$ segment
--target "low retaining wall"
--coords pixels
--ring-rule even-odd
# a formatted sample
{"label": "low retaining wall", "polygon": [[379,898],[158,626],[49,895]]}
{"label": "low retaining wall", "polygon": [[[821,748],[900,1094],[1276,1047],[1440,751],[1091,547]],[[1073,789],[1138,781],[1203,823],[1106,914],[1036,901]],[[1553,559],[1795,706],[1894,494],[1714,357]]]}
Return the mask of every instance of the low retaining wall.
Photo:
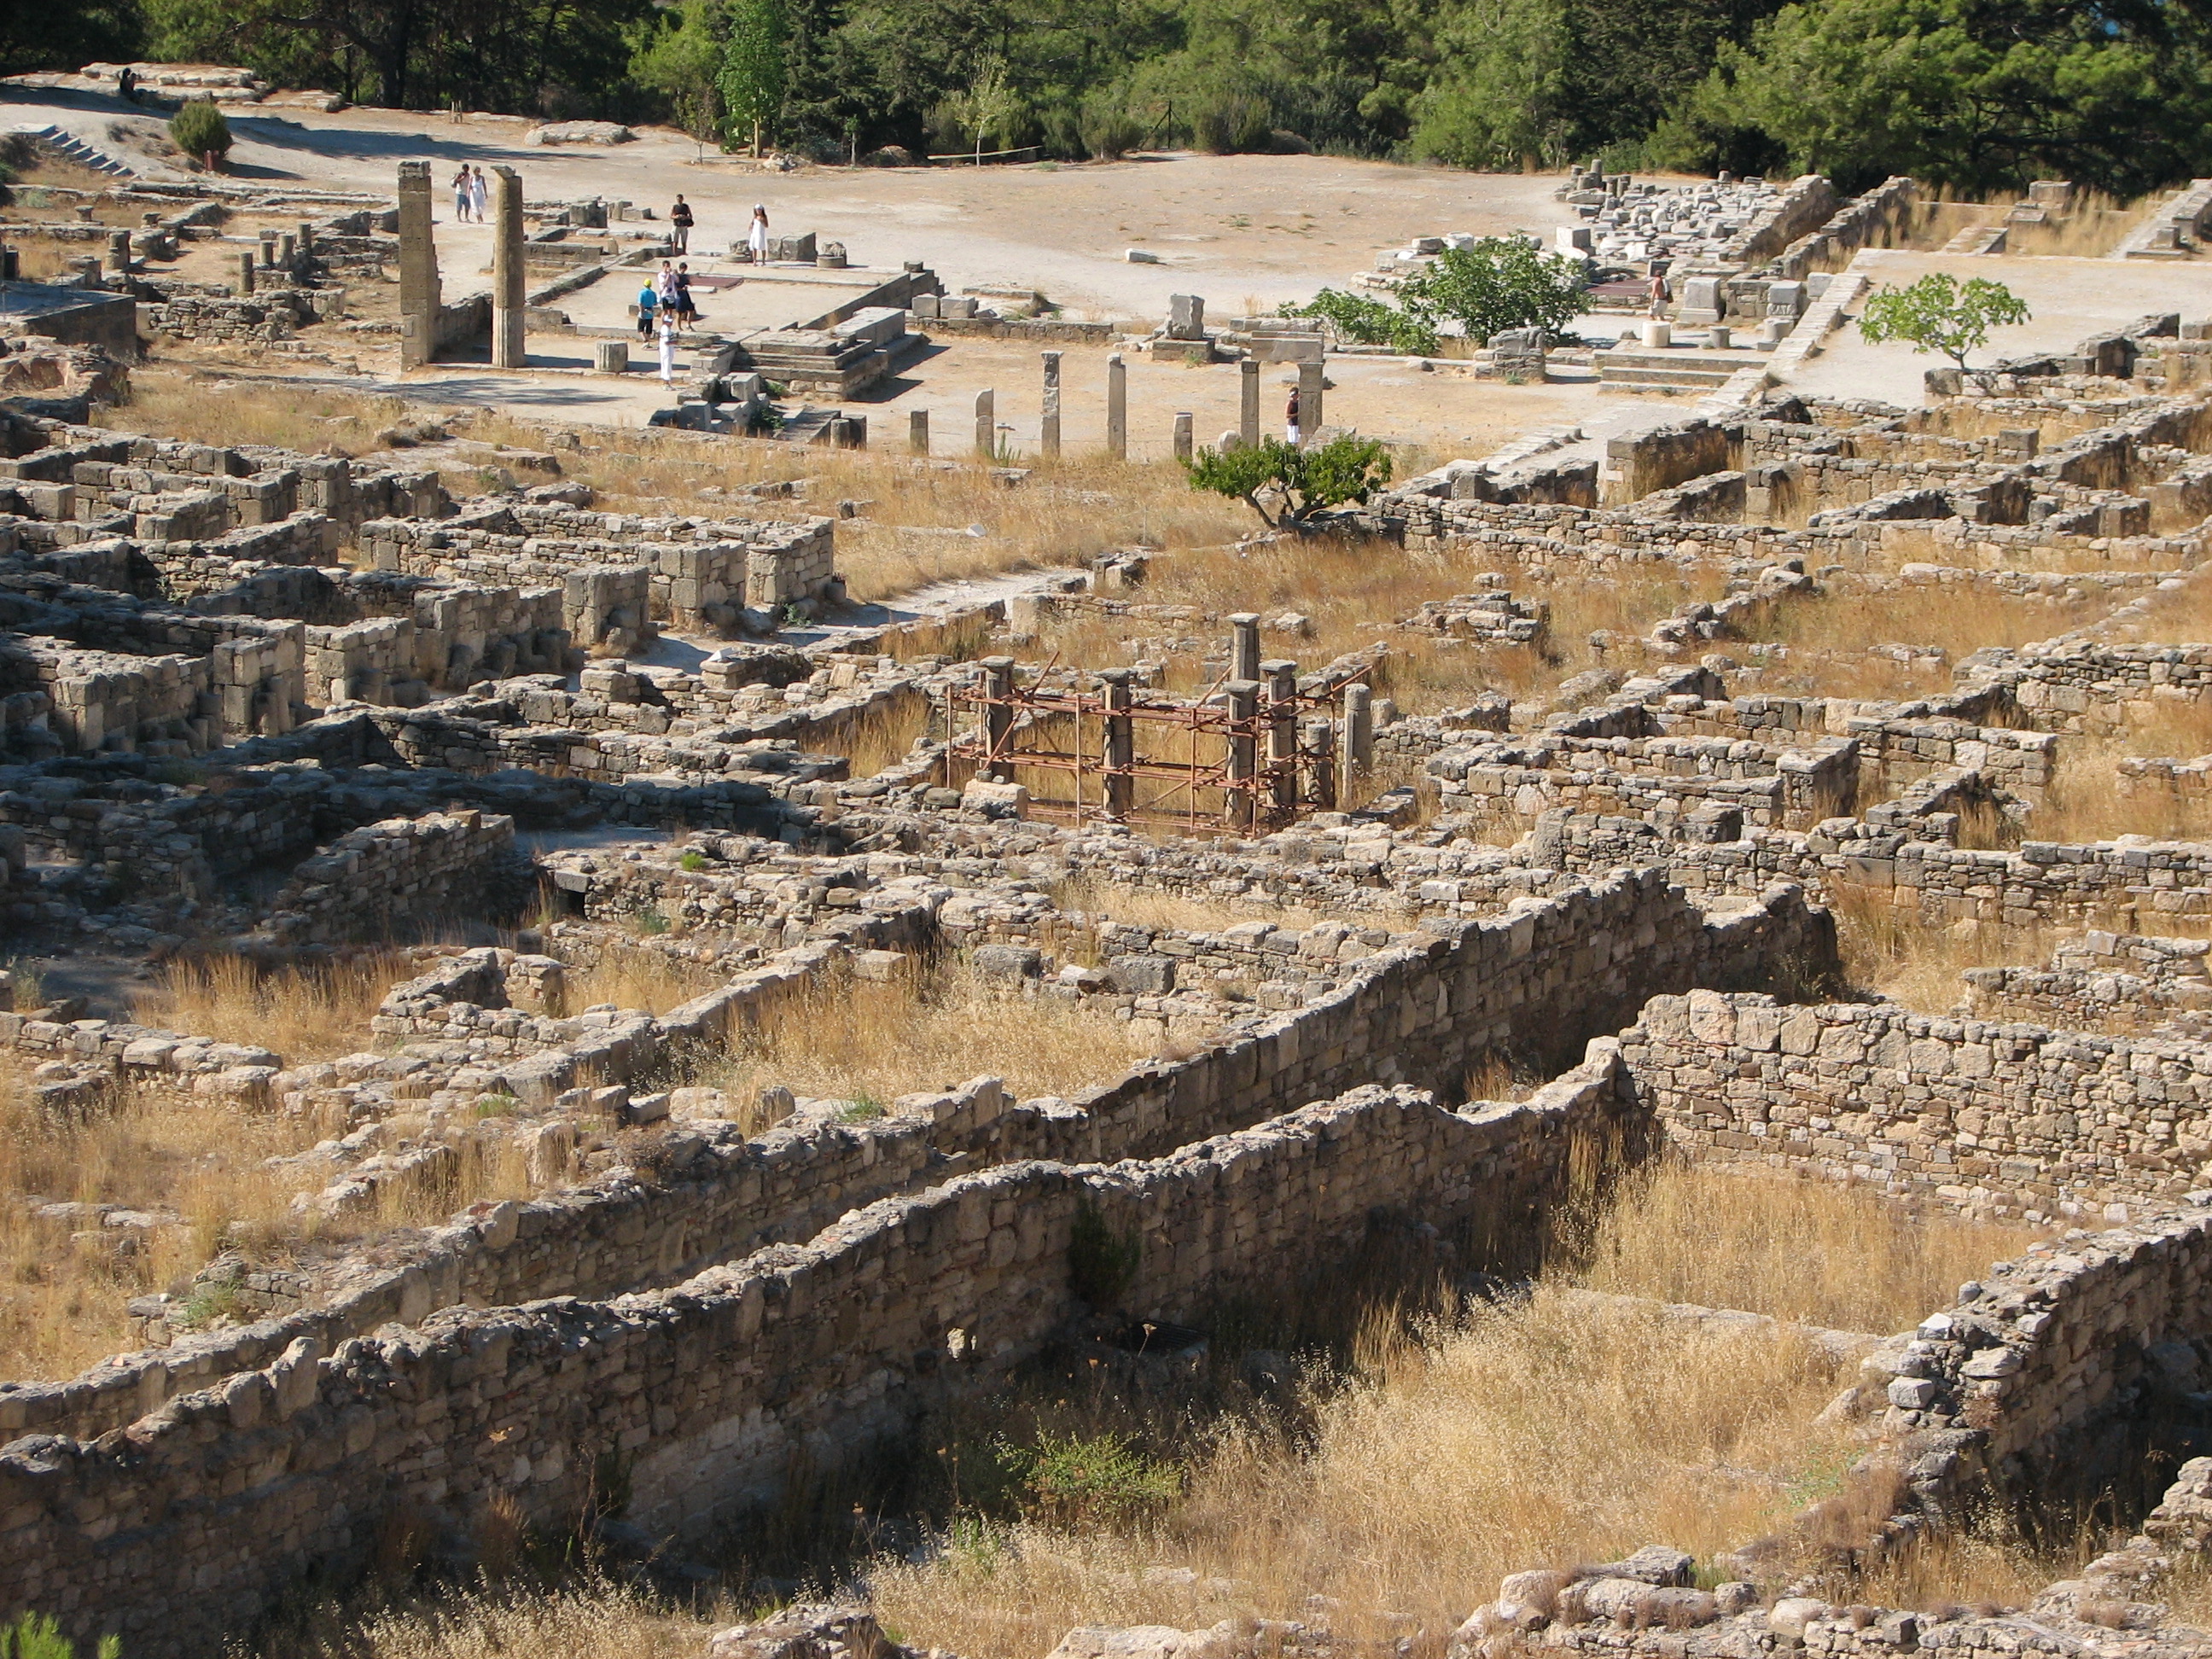
{"label": "low retaining wall", "polygon": [[933,1404],[992,1382],[1087,1304],[1190,1318],[1222,1294],[1279,1291],[1355,1249],[1379,1206],[1446,1228],[1543,1200],[1561,1177],[1577,1128],[1601,1134],[1619,1104],[1614,1055],[1602,1050],[1583,1071],[1527,1103],[1455,1115],[1412,1091],[1367,1089],[1158,1161],[1106,1167],[1022,1164],[859,1210],[805,1248],[778,1248],[655,1295],[441,1314],[403,1335],[347,1342],[327,1359],[303,1340],[268,1367],[168,1404],[117,1440],[22,1439],[0,1453],[0,1604],[53,1611],[73,1637],[119,1632],[134,1659],[204,1655],[302,1583],[342,1584],[364,1569],[394,1519],[428,1522],[465,1553],[496,1498],[512,1501],[533,1524],[560,1529],[618,1488],[634,1520],[656,1534],[695,1532],[773,1499],[797,1463],[835,1464],[902,1430]]}
{"label": "low retaining wall", "polygon": [[2048,1217],[2081,1214],[2125,1218],[2130,1206],[2167,1203],[2202,1183],[2212,1151],[2212,1052],[2202,1045],[1925,1017],[1891,1005],[1835,1004],[1782,1007],[1761,994],[1657,996],[1620,1039],[1640,1095],[1671,1139],[1702,1160],[1742,1161],[1831,1176],[1847,1171],[1891,1190],[1963,1210]]}

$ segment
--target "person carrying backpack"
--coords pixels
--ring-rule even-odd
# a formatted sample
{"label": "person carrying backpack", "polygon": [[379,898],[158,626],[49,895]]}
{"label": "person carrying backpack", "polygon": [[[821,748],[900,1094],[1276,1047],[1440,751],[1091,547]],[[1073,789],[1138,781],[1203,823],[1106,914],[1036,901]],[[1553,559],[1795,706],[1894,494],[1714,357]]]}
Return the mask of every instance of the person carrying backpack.
{"label": "person carrying backpack", "polygon": [[682,195],[678,194],[670,213],[674,252],[680,255],[688,253],[688,239],[694,224],[693,211]]}
{"label": "person carrying backpack", "polygon": [[637,297],[638,332],[641,341],[648,341],[653,337],[656,311],[659,302],[659,295],[649,279],[641,288]]}

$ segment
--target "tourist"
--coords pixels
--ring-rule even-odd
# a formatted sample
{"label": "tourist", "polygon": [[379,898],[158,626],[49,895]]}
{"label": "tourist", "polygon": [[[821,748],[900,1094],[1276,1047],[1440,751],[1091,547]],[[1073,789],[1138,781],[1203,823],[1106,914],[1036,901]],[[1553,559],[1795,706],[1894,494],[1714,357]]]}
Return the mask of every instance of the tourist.
{"label": "tourist", "polygon": [[674,270],[671,263],[665,259],[653,281],[653,284],[662,313],[673,319],[677,291]]}
{"label": "tourist", "polygon": [[679,192],[670,212],[670,220],[672,229],[672,240],[674,251],[678,254],[688,254],[688,238],[694,223],[692,210]]}
{"label": "tourist", "polygon": [[471,200],[470,167],[468,164],[463,163],[452,182],[454,191],[457,219],[464,223],[471,218]]}
{"label": "tourist", "polygon": [[648,342],[652,339],[659,297],[652,282],[648,280],[641,287],[637,297],[638,329],[640,340]]}
{"label": "tourist", "polygon": [[748,244],[753,263],[764,263],[768,258],[769,220],[764,204],[756,204],[748,234]]}
{"label": "tourist", "polygon": [[664,305],[660,310],[658,324],[660,365],[660,377],[665,383],[672,383],[674,376],[677,330],[676,318],[669,307]]}
{"label": "tourist", "polygon": [[1302,441],[1299,390],[1293,385],[1287,399],[1285,411],[1285,441],[1293,447],[1299,447]]}
{"label": "tourist", "polygon": [[133,69],[126,64],[120,71],[118,76],[118,87],[120,94],[124,100],[136,104],[137,100],[137,78]]}
{"label": "tourist", "polygon": [[489,191],[489,181],[482,167],[471,167],[471,171],[470,196],[473,216],[477,223],[486,222]]}
{"label": "tourist", "polygon": [[1663,317],[1668,295],[1664,276],[1655,270],[1650,279],[1648,314],[1650,318],[1658,319]]}
{"label": "tourist", "polygon": [[676,314],[680,325],[688,329],[696,325],[697,312],[690,291],[691,278],[687,264],[679,264],[673,276],[673,298]]}

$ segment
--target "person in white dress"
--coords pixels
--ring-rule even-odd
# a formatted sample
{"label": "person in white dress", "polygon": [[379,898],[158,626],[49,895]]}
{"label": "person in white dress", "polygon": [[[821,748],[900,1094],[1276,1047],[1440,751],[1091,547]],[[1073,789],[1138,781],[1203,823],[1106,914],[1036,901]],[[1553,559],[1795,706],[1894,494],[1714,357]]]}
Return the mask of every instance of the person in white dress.
{"label": "person in white dress", "polygon": [[764,204],[757,204],[754,210],[748,235],[748,245],[754,263],[764,263],[767,258],[769,237],[769,220]]}
{"label": "person in white dress", "polygon": [[472,167],[471,170],[470,195],[475,222],[481,223],[486,221],[489,194],[489,182],[482,167]]}
{"label": "person in white dress", "polygon": [[674,379],[677,331],[677,319],[671,307],[664,305],[660,309],[657,321],[660,364],[660,377],[665,383],[672,383]]}

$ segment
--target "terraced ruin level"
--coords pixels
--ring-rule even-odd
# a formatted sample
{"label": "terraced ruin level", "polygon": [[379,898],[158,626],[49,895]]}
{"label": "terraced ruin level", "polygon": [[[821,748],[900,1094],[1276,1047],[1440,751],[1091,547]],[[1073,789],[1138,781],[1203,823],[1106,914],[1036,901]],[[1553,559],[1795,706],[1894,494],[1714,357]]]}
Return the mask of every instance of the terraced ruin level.
{"label": "terraced ruin level", "polygon": [[[1978,230],[1960,204],[1758,181],[1668,205],[1583,179],[1561,198],[1683,237],[1686,308],[1777,337],[1679,408],[1463,460],[1401,443],[1390,486],[1277,534],[1129,447],[1059,455],[1060,358],[1049,364],[1053,450],[947,458],[823,414],[820,446],[732,425],[736,356],[658,426],[424,403],[483,329],[515,386],[574,387],[519,349],[520,185],[504,179],[493,294],[442,303],[419,169],[394,201],[298,203],[293,247],[217,249],[259,284],[254,350],[231,359],[246,295],[167,293],[153,359],[10,334],[0,465],[0,1604],[135,1658],[685,1650],[726,1659],[1533,1659],[1976,1651],[2172,1659],[2212,1648],[2212,326],[2164,314],[1892,404],[1793,381],[1879,252]],[[838,396],[929,372],[909,319],[981,342],[1115,343],[1256,395],[1248,364],[1354,385],[1362,355],[1297,319],[1212,329],[1183,295],[1164,330],[978,313],[927,265],[799,265],[775,281],[875,297],[813,333]],[[381,323],[383,265],[399,270],[392,398],[270,359],[333,351],[349,286]],[[125,276],[283,204],[245,184],[121,233]],[[560,246],[620,263],[635,228],[605,200],[564,206]],[[1510,341],[1421,368],[1489,398],[1528,367]]]}

